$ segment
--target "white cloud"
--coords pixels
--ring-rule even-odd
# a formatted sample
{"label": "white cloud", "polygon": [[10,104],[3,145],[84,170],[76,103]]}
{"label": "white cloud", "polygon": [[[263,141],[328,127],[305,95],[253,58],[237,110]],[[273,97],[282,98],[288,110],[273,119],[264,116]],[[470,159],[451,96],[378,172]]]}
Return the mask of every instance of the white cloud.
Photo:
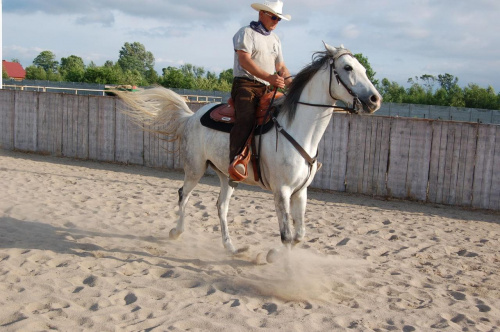
{"label": "white cloud", "polygon": [[353,24],[350,24],[348,25],[342,29],[341,34],[342,37],[348,39],[356,39],[360,34],[360,32],[357,26]]}
{"label": "white cloud", "polygon": [[[359,0],[346,1],[336,0],[285,0],[284,12],[293,16],[290,22],[281,21],[276,31],[282,40],[287,64],[294,73],[310,61],[312,52],[322,50],[322,39],[333,45],[343,44],[354,52],[367,56],[379,79],[386,77],[401,83],[416,75],[449,73],[459,78],[462,84],[473,82],[493,86],[500,92],[499,62],[500,56],[500,36],[495,28],[500,14],[500,0],[467,0],[445,1],[418,0],[412,1],[382,0],[377,1]],[[233,63],[232,36],[240,26],[256,19],[258,15],[249,5],[257,0],[248,1],[150,0],[145,1],[129,0],[3,0],[3,45],[5,59],[19,58],[24,66],[29,65],[41,50],[52,50],[58,59],[74,54],[99,65],[108,60],[116,61],[120,49],[125,42],[140,42],[155,55],[157,71],[163,67],[189,63],[211,70],[231,68]]]}
{"label": "white cloud", "polygon": [[75,21],[77,24],[82,25],[97,24],[103,27],[110,27],[114,25],[115,19],[113,13],[110,11],[99,11],[95,10],[90,13],[78,17]]}

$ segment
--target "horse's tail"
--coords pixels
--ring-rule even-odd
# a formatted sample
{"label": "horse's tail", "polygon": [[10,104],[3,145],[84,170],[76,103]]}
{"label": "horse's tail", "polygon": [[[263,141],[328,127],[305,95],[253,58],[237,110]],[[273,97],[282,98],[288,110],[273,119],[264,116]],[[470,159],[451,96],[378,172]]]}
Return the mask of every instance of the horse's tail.
{"label": "horse's tail", "polygon": [[183,97],[168,89],[161,87],[157,87],[134,92],[113,91],[128,107],[120,110],[126,114],[145,131],[167,136],[171,139],[175,140],[180,138],[187,120],[194,114],[187,105]]}

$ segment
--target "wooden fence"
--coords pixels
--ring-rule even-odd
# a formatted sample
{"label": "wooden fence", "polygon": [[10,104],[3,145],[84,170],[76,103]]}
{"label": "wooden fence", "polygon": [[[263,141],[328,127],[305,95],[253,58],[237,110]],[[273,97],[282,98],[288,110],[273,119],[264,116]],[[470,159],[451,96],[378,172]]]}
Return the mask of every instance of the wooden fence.
{"label": "wooden fence", "polygon": [[[311,186],[315,188],[462,206],[496,210],[500,210],[500,126],[461,122],[335,114],[319,146],[319,158],[324,163]],[[110,97],[86,96],[52,93],[0,90],[0,148],[92,160],[135,164],[162,168],[177,169],[181,168],[179,152],[167,153],[178,149],[178,144],[164,141],[141,131],[117,110],[122,106],[117,98]],[[190,104],[193,110],[200,108],[201,104]]]}

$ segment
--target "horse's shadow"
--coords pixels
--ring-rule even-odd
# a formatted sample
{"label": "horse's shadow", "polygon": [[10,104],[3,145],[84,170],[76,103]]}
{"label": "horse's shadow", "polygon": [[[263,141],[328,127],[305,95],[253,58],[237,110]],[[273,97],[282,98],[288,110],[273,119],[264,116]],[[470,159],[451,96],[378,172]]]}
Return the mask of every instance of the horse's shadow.
{"label": "horse's shadow", "polygon": [[[121,248],[107,248],[91,243],[93,237],[116,238],[127,240],[139,240],[153,244],[160,244],[168,246],[169,240],[163,240],[148,236],[142,237],[130,235],[114,234],[71,228],[58,227],[35,221],[28,221],[7,217],[0,217],[0,249],[41,250],[51,251],[58,254],[68,254],[83,257],[98,257],[117,260],[128,263],[133,262],[147,262],[147,258],[160,258],[166,263],[160,264],[156,263],[151,265],[166,268],[173,267],[168,262],[175,264],[182,264],[186,267],[190,266],[195,270],[194,266],[199,267],[200,271],[207,265],[225,265],[230,264],[235,268],[254,264],[234,257],[218,260],[203,260],[185,257],[175,257],[151,254],[140,250],[125,250]],[[117,254],[126,254],[130,257],[126,259],[119,258]]]}
{"label": "horse's shadow", "polygon": [[105,250],[101,247],[93,244],[85,243],[79,243],[68,239],[70,235],[78,238],[82,236],[78,229],[73,232],[69,229],[57,227],[47,224],[34,221],[29,221],[21,220],[9,217],[0,217],[0,249],[13,249],[15,248],[23,250],[46,250],[61,254],[72,254],[80,256],[84,256],[81,251],[90,251]]}

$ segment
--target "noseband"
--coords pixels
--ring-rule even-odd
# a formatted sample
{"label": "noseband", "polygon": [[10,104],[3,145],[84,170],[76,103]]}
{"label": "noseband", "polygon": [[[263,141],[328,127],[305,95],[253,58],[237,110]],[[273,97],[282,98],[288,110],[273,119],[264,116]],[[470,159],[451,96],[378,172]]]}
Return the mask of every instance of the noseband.
{"label": "noseband", "polygon": [[330,65],[329,93],[331,98],[334,100],[341,100],[333,96],[332,89],[333,76],[335,76],[338,85],[342,85],[353,98],[352,107],[345,107],[332,105],[320,104],[315,104],[303,102],[298,102],[296,103],[309,106],[320,107],[325,107],[338,109],[352,113],[358,113],[358,104],[360,107],[363,103],[359,99],[357,95],[352,90],[342,79],[337,71],[335,67],[335,61],[344,55],[348,55],[354,57],[352,53],[346,51],[339,54],[335,56],[331,56],[329,61]]}

